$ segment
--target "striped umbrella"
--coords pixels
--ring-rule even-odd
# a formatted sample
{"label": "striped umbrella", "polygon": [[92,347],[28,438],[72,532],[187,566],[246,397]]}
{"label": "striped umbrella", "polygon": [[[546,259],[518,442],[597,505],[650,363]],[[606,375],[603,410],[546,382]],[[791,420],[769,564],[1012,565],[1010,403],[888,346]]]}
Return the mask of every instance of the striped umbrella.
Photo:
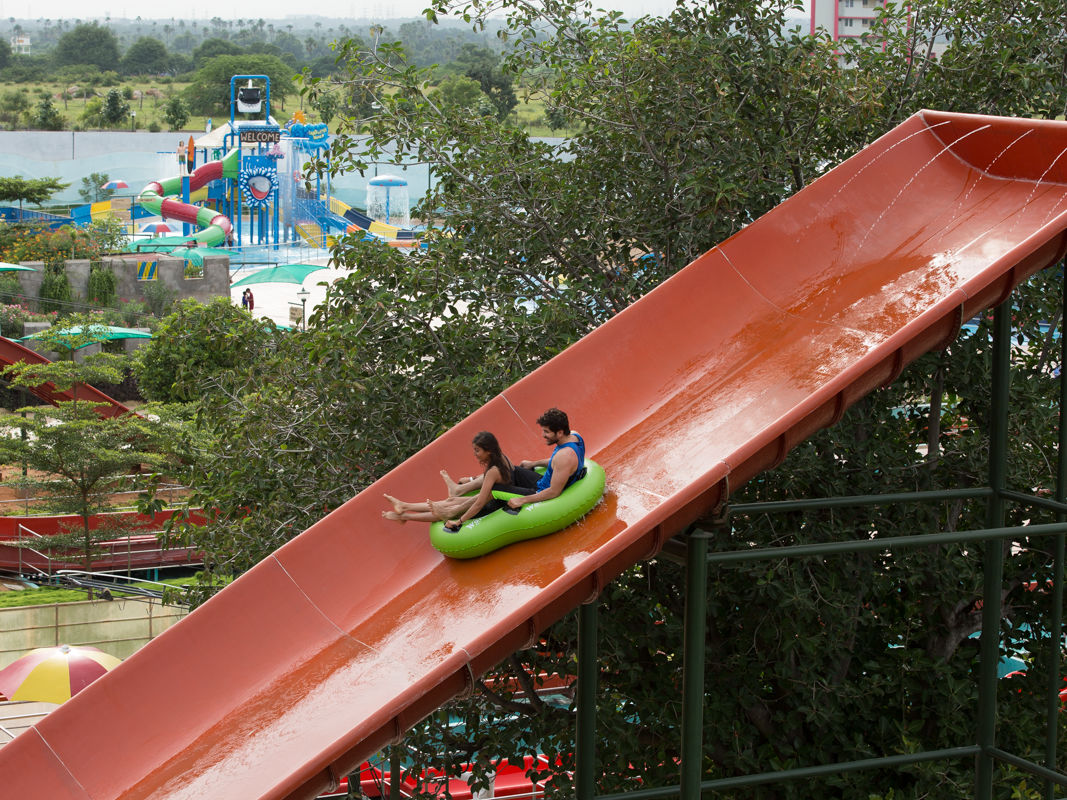
{"label": "striped umbrella", "polygon": [[129,188],[128,183],[120,179],[118,180],[110,180],[101,185],[100,189],[109,190],[125,189]]}
{"label": "striped umbrella", "polygon": [[0,693],[12,700],[25,700],[58,703],[64,702],[99,677],[119,664],[121,660],[94,647],[60,645],[55,647],[38,648],[23,656],[0,671]]}
{"label": "striped umbrella", "polygon": [[164,221],[158,221],[145,224],[141,227],[141,231],[144,232],[158,234],[172,232],[174,232],[178,229]]}

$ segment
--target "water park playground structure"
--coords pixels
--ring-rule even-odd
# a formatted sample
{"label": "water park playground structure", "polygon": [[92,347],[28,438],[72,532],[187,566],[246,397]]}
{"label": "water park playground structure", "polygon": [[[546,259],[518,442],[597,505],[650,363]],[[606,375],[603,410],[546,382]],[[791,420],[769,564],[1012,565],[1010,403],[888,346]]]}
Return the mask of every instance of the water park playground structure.
{"label": "water park playground structure", "polygon": [[[395,247],[410,247],[417,243],[418,233],[353,208],[333,195],[329,171],[304,179],[310,161],[329,158],[330,135],[325,124],[309,124],[299,110],[282,125],[271,114],[270,80],[266,75],[234,75],[230,82],[230,121],[185,143],[170,157],[177,173],[134,189],[136,195],[114,198],[72,208],[69,216],[17,209],[0,209],[0,218],[7,220],[36,219],[55,226],[73,223],[82,227],[100,218],[115,217],[128,223],[133,240],[130,253],[170,253],[199,266],[204,255],[225,252],[237,258],[241,248],[280,250],[290,245],[325,249],[336,235],[359,232]],[[385,187],[384,213],[389,214],[392,193],[394,216],[401,207],[407,216],[407,192],[405,180],[381,175],[368,183],[368,201]],[[142,234],[140,222],[161,218],[174,233],[150,238]],[[118,188],[131,188],[123,180]]]}
{"label": "water park playground structure", "polygon": [[[1067,786],[1056,760],[1059,666],[1053,668],[1047,756],[1042,764],[998,749],[996,707],[1005,540],[1039,537],[1052,542],[1055,609],[1062,608],[1067,502],[1062,478],[1053,500],[1010,488],[1005,479],[1012,289],[1067,253],[1067,123],[922,111],[683,269],[645,297],[514,385],[246,573],[219,594],[0,751],[0,783],[14,798],[45,799],[310,798],[330,787],[449,699],[471,690],[475,677],[534,640],[550,624],[577,607],[579,623],[575,794],[589,800],[596,794],[597,597],[614,577],[635,563],[661,555],[683,561],[686,568],[685,644],[682,667],[679,785],[638,789],[635,796],[698,798],[706,793],[865,769],[897,769],[927,761],[974,760],[974,798],[991,800],[997,764],[1009,764],[1052,786]],[[708,572],[738,562],[927,546],[966,541],[985,570],[978,704],[973,732],[951,748],[707,780],[701,769]],[[951,343],[967,319],[994,307],[989,473],[984,487],[872,497],[805,500],[759,509],[730,507],[730,495],[870,392],[893,381],[916,357]],[[410,524],[401,534],[380,516],[382,493],[431,495],[439,469],[458,471],[473,433],[493,429],[506,452],[536,452],[543,444],[531,420],[559,400],[565,386],[567,407],[609,480],[603,501],[568,530],[462,562],[444,557]],[[965,497],[986,504],[986,528],[786,547],[744,547],[709,553],[712,531],[729,543],[749,540],[730,531],[745,515],[820,506],[904,503]],[[1056,521],[1004,528],[1008,501],[1051,514]],[[1060,477],[1067,476],[1067,383],[1061,373]],[[1048,626],[1057,659],[1062,622],[1058,611]]]}
{"label": "water park playground structure", "polygon": [[311,181],[305,179],[309,160],[328,154],[329,136],[326,124],[309,125],[298,115],[282,126],[271,116],[270,79],[262,75],[234,75],[230,81],[230,122],[190,144],[186,152],[178,154],[188,173],[148,184],[138,195],[137,204],[148,213],[184,224],[183,234],[159,237],[137,245],[137,251],[166,252],[196,258],[207,249],[228,245],[274,245],[303,241],[316,247],[326,247],[329,236],[361,230],[393,242],[413,242],[415,234],[374,220],[331,197],[329,175],[316,174]]}

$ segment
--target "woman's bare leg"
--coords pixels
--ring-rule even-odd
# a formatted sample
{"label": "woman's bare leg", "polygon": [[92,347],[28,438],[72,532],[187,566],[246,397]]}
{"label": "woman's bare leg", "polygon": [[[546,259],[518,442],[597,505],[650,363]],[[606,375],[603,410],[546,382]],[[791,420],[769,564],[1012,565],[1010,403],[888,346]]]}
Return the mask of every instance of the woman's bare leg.
{"label": "woman's bare leg", "polygon": [[447,471],[443,470],[440,473],[448,490],[449,497],[458,497],[480,490],[482,483],[482,476],[476,476],[467,481],[461,483],[456,481],[451,478]]}
{"label": "woman's bare leg", "polygon": [[382,512],[383,518],[396,522],[417,521],[431,522],[439,520],[447,520],[460,516],[474,503],[475,497],[461,497],[449,498],[439,501],[427,501],[420,503],[416,503],[401,501],[389,495],[385,495],[386,499],[393,505],[393,510]]}
{"label": "woman's bare leg", "polygon": [[429,500],[419,503],[408,502],[402,501],[392,496],[385,494],[384,496],[393,507],[395,514],[402,516],[409,513],[430,512]]}
{"label": "woman's bare leg", "polygon": [[429,505],[431,512],[435,515],[436,519],[443,520],[448,520],[453,519],[463,514],[474,502],[477,497],[457,497],[439,501],[429,501]]}
{"label": "woman's bare leg", "polygon": [[428,511],[424,512],[417,512],[411,511],[400,513],[393,511],[387,511],[382,513],[383,518],[403,523],[409,521],[433,522],[438,520],[433,513]]}
{"label": "woman's bare leg", "polygon": [[446,486],[449,497],[453,497],[458,496],[464,493],[464,491],[461,484],[453,480],[446,470],[441,470],[440,473],[443,480]]}

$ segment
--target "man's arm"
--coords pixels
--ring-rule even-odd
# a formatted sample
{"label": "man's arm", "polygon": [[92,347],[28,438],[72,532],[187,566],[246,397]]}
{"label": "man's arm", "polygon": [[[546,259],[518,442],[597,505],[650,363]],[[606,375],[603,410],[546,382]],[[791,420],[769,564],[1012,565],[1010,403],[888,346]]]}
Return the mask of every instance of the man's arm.
{"label": "man's arm", "polygon": [[550,458],[545,458],[543,459],[529,460],[524,460],[518,465],[524,468],[533,469],[539,467],[547,467],[550,461]]}
{"label": "man's arm", "polygon": [[508,503],[510,507],[516,509],[526,504],[552,499],[559,496],[567,485],[570,478],[578,469],[578,456],[572,448],[566,448],[557,452],[553,466],[553,471],[551,483],[547,488],[531,495],[514,497],[509,499]]}

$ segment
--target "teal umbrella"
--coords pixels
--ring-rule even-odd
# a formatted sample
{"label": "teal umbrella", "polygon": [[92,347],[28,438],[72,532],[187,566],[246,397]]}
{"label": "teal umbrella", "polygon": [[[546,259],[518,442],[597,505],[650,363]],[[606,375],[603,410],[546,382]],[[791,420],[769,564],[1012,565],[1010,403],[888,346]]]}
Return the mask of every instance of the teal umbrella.
{"label": "teal umbrella", "polygon": [[231,288],[244,285],[268,283],[288,283],[300,285],[310,273],[328,268],[322,265],[294,264],[288,264],[257,271],[231,284]]}
{"label": "teal umbrella", "polygon": [[[73,349],[88,346],[93,343],[109,340],[152,338],[152,334],[147,332],[135,329],[115,326],[98,326],[94,325],[89,328],[88,334],[93,340]],[[63,336],[74,338],[82,335],[83,326],[72,326],[53,333]],[[24,341],[42,338],[46,335],[54,335],[50,329],[46,331],[41,331],[21,338],[20,341]]]}
{"label": "teal umbrella", "polygon": [[37,271],[36,268],[5,262],[0,262],[0,272],[23,271]]}

